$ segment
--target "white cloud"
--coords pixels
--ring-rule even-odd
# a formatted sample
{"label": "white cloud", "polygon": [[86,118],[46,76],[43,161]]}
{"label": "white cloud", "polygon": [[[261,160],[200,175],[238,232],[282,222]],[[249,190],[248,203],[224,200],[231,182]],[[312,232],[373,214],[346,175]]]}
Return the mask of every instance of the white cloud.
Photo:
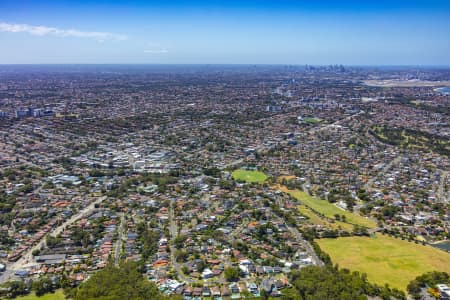
{"label": "white cloud", "polygon": [[95,39],[99,41],[110,40],[122,41],[127,39],[127,36],[106,32],[86,31],[82,31],[74,29],[68,29],[68,30],[51,27],[43,26],[34,26],[26,24],[22,24],[0,23],[0,32],[21,33],[28,33],[33,35],[40,36],[51,35],[61,37],[69,37],[90,38]]}
{"label": "white cloud", "polygon": [[166,49],[147,49],[149,50],[144,50],[144,53],[155,54],[164,54],[170,52]]}
{"label": "white cloud", "polygon": [[151,42],[147,42],[144,49],[146,49],[142,52],[149,54],[164,54],[169,53],[169,50],[165,47],[158,43]]}

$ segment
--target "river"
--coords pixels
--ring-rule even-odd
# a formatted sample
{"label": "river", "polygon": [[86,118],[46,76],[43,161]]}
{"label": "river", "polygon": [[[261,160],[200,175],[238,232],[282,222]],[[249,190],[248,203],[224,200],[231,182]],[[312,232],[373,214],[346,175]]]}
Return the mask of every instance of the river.
{"label": "river", "polygon": [[443,94],[448,95],[450,95],[450,87],[441,87],[443,88],[438,88],[434,90],[436,91]]}
{"label": "river", "polygon": [[445,242],[435,243],[437,244],[432,244],[433,248],[434,247],[448,251],[450,251],[450,241],[443,241]]}

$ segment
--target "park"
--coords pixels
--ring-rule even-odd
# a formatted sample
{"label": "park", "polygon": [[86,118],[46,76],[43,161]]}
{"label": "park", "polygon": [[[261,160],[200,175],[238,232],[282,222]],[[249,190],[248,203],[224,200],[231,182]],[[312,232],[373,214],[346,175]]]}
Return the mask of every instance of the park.
{"label": "park", "polygon": [[267,175],[260,171],[253,170],[237,169],[239,170],[235,170],[232,174],[233,179],[237,181],[241,181],[249,183],[263,183],[268,177]]}
{"label": "park", "polygon": [[450,254],[427,245],[420,244],[385,235],[377,234],[371,237],[343,237],[335,239],[320,239],[316,240],[322,250],[330,255],[333,263],[349,270],[367,274],[369,282],[381,285],[387,284],[391,287],[405,291],[408,283],[416,277],[427,272],[434,271],[450,272]]}

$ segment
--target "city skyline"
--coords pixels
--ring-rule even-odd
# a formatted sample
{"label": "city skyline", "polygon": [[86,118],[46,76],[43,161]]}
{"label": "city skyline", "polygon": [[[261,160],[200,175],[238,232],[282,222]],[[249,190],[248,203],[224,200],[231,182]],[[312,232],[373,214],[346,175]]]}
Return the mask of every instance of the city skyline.
{"label": "city skyline", "polygon": [[285,1],[247,1],[243,4],[236,1],[173,1],[169,3],[161,1],[78,1],[42,1],[38,4],[25,1],[3,1],[0,5],[0,64],[7,64],[226,64],[334,64],[359,65],[450,65],[450,40],[445,37],[450,36],[450,3],[446,1],[383,1],[360,3],[356,1],[343,1],[336,3],[329,1]]}

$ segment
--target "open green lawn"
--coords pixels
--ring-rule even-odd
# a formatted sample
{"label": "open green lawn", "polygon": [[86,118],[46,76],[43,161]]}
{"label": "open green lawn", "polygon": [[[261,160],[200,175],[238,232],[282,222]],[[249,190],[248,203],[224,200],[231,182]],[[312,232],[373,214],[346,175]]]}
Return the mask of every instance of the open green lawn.
{"label": "open green lawn", "polygon": [[333,263],[337,263],[341,267],[367,274],[370,282],[382,285],[387,283],[391,286],[405,291],[408,283],[416,277],[432,270],[450,272],[450,254],[434,248],[430,246],[425,246],[383,235],[378,234],[374,237],[346,237],[334,239],[320,239],[316,240],[322,250],[330,255]]}
{"label": "open green lawn", "polygon": [[319,123],[323,120],[322,119],[314,117],[306,117],[302,119],[303,122],[313,124]]}
{"label": "open green lawn", "polygon": [[307,193],[299,190],[289,190],[284,187],[279,188],[284,192],[288,193],[295,198],[299,200],[304,204],[314,210],[324,215],[329,218],[334,218],[334,214],[344,215],[347,223],[349,223],[367,227],[372,228],[376,228],[376,222],[372,220],[351,212],[341,209],[325,200],[322,200],[315,197],[311,196]]}
{"label": "open green lawn", "polygon": [[241,169],[237,169],[239,170],[235,170],[232,174],[233,179],[243,181],[250,183],[260,183],[264,182],[267,178],[267,175],[262,172],[258,171],[247,170]]}
{"label": "open green lawn", "polygon": [[353,229],[353,225],[346,223],[338,221],[331,222],[327,219],[319,216],[311,210],[308,206],[304,205],[299,205],[299,210],[301,214],[309,218],[307,222],[316,225],[320,225],[333,229],[337,229],[341,228],[348,231],[352,231]]}
{"label": "open green lawn", "polygon": [[34,293],[34,292],[26,296],[14,298],[17,300],[64,300],[66,299],[62,290],[56,290],[55,293],[46,294],[40,297],[36,296]]}

